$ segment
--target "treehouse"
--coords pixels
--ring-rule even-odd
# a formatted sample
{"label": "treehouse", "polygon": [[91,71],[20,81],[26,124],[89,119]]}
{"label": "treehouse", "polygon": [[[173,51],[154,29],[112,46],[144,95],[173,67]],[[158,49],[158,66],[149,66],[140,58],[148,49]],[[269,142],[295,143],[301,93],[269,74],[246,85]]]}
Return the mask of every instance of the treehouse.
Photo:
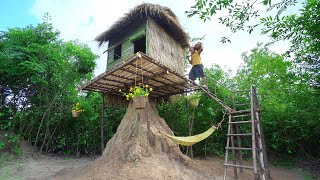
{"label": "treehouse", "polygon": [[147,84],[155,90],[149,95],[152,97],[163,97],[184,92],[192,86],[184,76],[184,66],[183,53],[189,45],[189,37],[180,24],[177,17],[169,8],[158,5],[145,3],[137,6],[124,16],[117,21],[109,29],[97,36],[95,40],[101,45],[107,43],[109,48],[104,52],[108,54],[106,71],[92,80],[91,82],[82,87],[81,89],[102,92],[110,97],[113,95],[123,95],[117,91],[120,89],[128,89],[136,84],[140,83]]}
{"label": "treehouse", "polygon": [[[256,179],[270,179],[270,174],[261,124],[261,115],[257,95],[253,86],[248,90],[232,91],[222,87],[218,88],[216,81],[213,93],[183,76],[184,71],[183,52],[188,46],[189,37],[179,23],[177,18],[171,10],[163,6],[143,3],[132,10],[95,39],[101,44],[108,43],[108,49],[104,52],[108,53],[106,71],[81,88],[85,90],[95,91],[103,93],[109,104],[118,105],[125,101],[119,89],[125,91],[139,83],[147,84],[155,90],[146,98],[142,97],[134,98],[129,104],[126,113],[119,126],[115,135],[108,142],[104,151],[103,135],[104,131],[104,102],[102,105],[101,136],[103,156],[103,160],[98,160],[91,170],[83,171],[92,173],[85,179],[94,179],[99,174],[100,164],[105,165],[100,172],[103,178],[121,174],[128,175],[137,179],[150,179],[151,174],[159,175],[157,179],[182,179],[212,179],[212,176],[204,175],[201,170],[196,168],[181,152],[178,147],[172,140],[182,145],[189,146],[206,138],[221,125],[222,121],[202,134],[186,137],[175,137],[172,131],[165,121],[156,112],[155,105],[148,100],[161,98],[195,89],[199,89],[223,107],[228,115],[228,129],[226,149],[224,180],[227,176],[227,167],[234,169],[234,178],[237,179],[237,167],[241,172],[245,169],[251,169]],[[229,92],[232,100],[231,105],[220,99],[217,92],[220,88]],[[243,165],[241,153],[245,151],[252,151],[252,165]],[[129,168],[124,168],[122,173],[113,170],[106,172],[119,162],[127,163]],[[241,109],[237,108],[239,100],[233,99],[239,97],[246,99],[249,103],[243,104],[247,108]],[[141,167],[149,170],[146,175],[140,173],[135,167]],[[166,170],[159,171],[159,162],[165,162]],[[242,142],[247,142],[252,147],[241,147]],[[139,99],[146,99],[145,103],[133,103]],[[243,128],[252,132],[241,132],[240,123]],[[124,176],[119,179],[128,179],[128,176]],[[181,170],[182,174],[174,175]],[[229,154],[233,160],[230,162]],[[177,163],[178,159],[183,161]],[[250,104],[250,109],[246,106]]]}

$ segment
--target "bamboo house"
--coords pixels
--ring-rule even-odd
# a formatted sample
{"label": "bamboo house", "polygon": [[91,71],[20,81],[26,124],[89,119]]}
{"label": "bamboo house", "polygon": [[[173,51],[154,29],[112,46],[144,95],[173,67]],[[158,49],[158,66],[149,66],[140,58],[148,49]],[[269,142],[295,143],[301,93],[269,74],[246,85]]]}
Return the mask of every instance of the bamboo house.
{"label": "bamboo house", "polygon": [[184,76],[184,65],[183,54],[189,45],[189,37],[179,22],[177,17],[169,8],[154,4],[144,3],[137,6],[117,21],[108,29],[97,36],[95,40],[101,44],[108,43],[108,49],[104,52],[108,54],[106,71],[92,80],[91,82],[83,86],[82,89],[96,91],[111,95],[122,95],[117,91],[120,89],[127,89],[136,84],[141,83],[150,85],[155,90],[149,95],[152,97],[164,97],[184,92],[192,86]]}

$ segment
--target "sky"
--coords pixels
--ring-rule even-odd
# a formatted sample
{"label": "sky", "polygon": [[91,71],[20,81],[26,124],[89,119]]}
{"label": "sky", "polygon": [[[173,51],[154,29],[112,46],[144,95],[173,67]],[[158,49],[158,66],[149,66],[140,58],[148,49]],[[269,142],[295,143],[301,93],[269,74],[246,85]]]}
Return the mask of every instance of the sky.
{"label": "sky", "polygon": [[[88,44],[96,55],[101,56],[97,61],[97,66],[95,70],[95,76],[104,72],[106,68],[106,61],[107,57],[103,53],[107,47],[98,48],[97,44],[93,39],[98,35],[109,28],[115,22],[131,9],[135,6],[144,2],[159,4],[170,8],[178,17],[186,32],[192,37],[201,37],[205,34],[205,39],[202,41],[204,45],[204,50],[202,54],[202,60],[205,67],[209,67],[214,64],[218,64],[225,69],[231,69],[234,74],[241,63],[242,63],[241,54],[248,51],[256,46],[257,42],[269,42],[269,37],[260,35],[260,30],[254,30],[250,36],[247,32],[241,32],[234,34],[230,37],[232,42],[224,44],[220,42],[222,36],[229,37],[231,34],[229,30],[218,23],[217,17],[205,22],[196,17],[188,18],[184,12],[190,9],[195,0],[147,0],[143,1],[139,0],[120,0],[116,1],[100,0],[12,0],[8,1],[2,0],[0,10],[0,31],[5,31],[9,28],[13,28],[18,27],[23,28],[30,24],[35,25],[42,22],[43,16],[46,12],[50,12],[52,25],[61,32],[60,37],[66,41],[78,39],[80,42]],[[290,44],[287,42],[279,42],[270,48],[277,53],[284,53],[288,48]],[[256,3],[256,7],[263,13],[264,9],[261,4]],[[299,7],[295,7],[288,10],[288,13],[296,12]]]}

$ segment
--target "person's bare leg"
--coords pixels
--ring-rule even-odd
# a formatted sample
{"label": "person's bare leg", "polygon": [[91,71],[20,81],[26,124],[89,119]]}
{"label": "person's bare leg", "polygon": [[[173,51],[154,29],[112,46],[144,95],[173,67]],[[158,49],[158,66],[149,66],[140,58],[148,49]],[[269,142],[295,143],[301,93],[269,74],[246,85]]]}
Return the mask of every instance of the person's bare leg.
{"label": "person's bare leg", "polygon": [[[195,82],[195,80],[193,79],[191,79],[194,84]],[[191,91],[194,91],[196,89],[191,88]]]}
{"label": "person's bare leg", "polygon": [[205,76],[202,78],[203,84],[202,86],[206,89],[208,89],[206,77]]}

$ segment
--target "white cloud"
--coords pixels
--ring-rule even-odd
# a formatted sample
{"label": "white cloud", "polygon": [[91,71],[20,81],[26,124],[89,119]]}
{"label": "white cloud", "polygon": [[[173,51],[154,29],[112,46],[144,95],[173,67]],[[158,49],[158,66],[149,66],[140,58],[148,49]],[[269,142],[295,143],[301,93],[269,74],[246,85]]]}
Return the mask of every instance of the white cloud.
{"label": "white cloud", "polygon": [[[92,40],[98,35],[107,29],[117,20],[136,5],[144,2],[140,0],[121,0],[117,1],[95,0],[54,0],[36,0],[31,11],[37,18],[42,19],[44,13],[49,12],[52,18],[52,23],[61,33],[61,37],[66,40],[80,39],[80,42],[87,43],[93,50],[97,54],[102,57],[97,62],[98,65],[94,73],[97,75],[105,71],[106,63],[106,56],[101,56],[106,48],[102,48],[98,49],[97,44]],[[178,17],[185,30],[189,33],[191,37],[200,37],[206,34],[206,38],[203,42],[205,46],[203,57],[204,65],[210,67],[213,63],[217,63],[223,67],[228,66],[235,71],[242,61],[240,56],[242,52],[247,51],[256,46],[257,41],[266,41],[266,37],[262,37],[255,31],[253,36],[245,32],[241,32],[237,34],[232,35],[232,44],[221,44],[219,39],[223,36],[230,36],[229,30],[218,23],[217,19],[204,23],[198,17],[187,18],[184,12],[190,8],[194,1],[192,0],[187,1],[183,0],[168,1],[158,0],[149,0],[148,2],[158,4],[169,7]]]}

